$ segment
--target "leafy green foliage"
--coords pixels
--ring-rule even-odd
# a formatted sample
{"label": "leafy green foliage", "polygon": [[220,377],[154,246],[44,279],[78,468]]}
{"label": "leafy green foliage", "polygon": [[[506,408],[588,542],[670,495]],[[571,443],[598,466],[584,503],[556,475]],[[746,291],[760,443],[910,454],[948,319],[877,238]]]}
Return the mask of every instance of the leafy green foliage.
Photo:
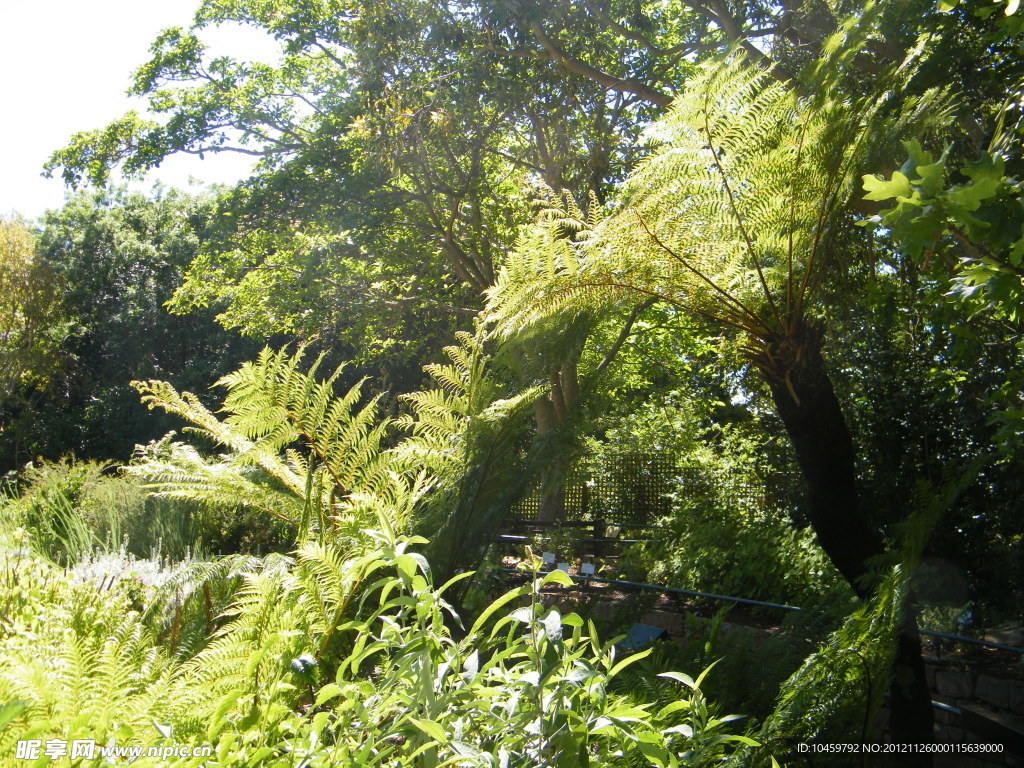
{"label": "leafy green foliage", "polygon": [[194,257],[205,226],[208,202],[176,193],[158,193],[156,200],[116,190],[104,194],[75,196],[62,209],[46,214],[38,238],[38,265],[49,277],[62,321],[51,328],[54,339],[39,338],[39,354],[51,346],[60,363],[47,384],[34,385],[11,413],[0,442],[0,463],[8,470],[40,457],[53,461],[70,452],[81,458],[128,460],[135,444],[158,437],[170,428],[171,420],[149,417],[128,383],[133,379],[156,377],[172,380],[178,386],[200,390],[255,352],[255,346],[218,328],[209,312],[178,319],[167,314],[163,305],[181,282],[185,268]]}
{"label": "leafy green foliage", "polygon": [[750,345],[791,328],[808,309],[808,299],[819,284],[816,272],[829,259],[839,211],[852,189],[854,168],[868,150],[867,136],[884,129],[896,133],[920,122],[932,109],[942,112],[943,98],[934,90],[890,121],[882,119],[884,97],[854,110],[846,103],[807,100],[739,57],[723,65],[705,66],[675,101],[669,114],[649,130],[659,150],[638,167],[624,187],[617,209],[573,245],[559,241],[562,221],[578,219],[570,205],[558,216],[545,218],[523,236],[490,295],[489,311],[501,333],[508,335],[556,317],[639,297],[651,297],[743,331]]}
{"label": "leafy green foliage", "polygon": [[949,241],[960,247],[961,255],[953,273],[950,295],[961,301],[969,313],[990,312],[1015,324],[1021,323],[1024,234],[1021,229],[1024,218],[1019,179],[1005,175],[1005,159],[998,153],[986,153],[956,172],[964,181],[951,184],[946,164],[947,152],[936,159],[916,142],[906,142],[905,146],[909,156],[901,171],[896,171],[888,182],[875,176],[864,176],[865,199],[895,203],[867,222],[886,227],[904,252],[912,258],[931,257]]}
{"label": "leafy green foliage", "polygon": [[[861,455],[859,476],[869,517],[879,529],[892,533],[894,524],[918,505],[918,485],[924,478],[937,486],[953,476],[974,477],[931,533],[927,550],[932,578],[914,585],[918,598],[963,604],[971,599],[987,603],[996,614],[984,620],[998,622],[997,616],[1010,608],[1018,559],[1016,531],[1019,517],[1016,462],[1019,429],[1020,357],[1016,333],[986,312],[967,319],[962,306],[943,295],[949,291],[949,265],[934,257],[930,269],[893,251],[873,265],[865,261],[846,289],[851,300],[839,303],[832,316],[837,328],[832,356],[841,362],[836,374],[851,405],[849,412]],[[980,457],[988,457],[981,473],[969,470]]]}
{"label": "leafy green foliage", "polygon": [[[648,507],[665,510],[649,522],[656,528],[639,536],[653,540],[629,547],[617,564],[631,580],[794,605],[816,604],[823,594],[842,594],[842,579],[815,540],[813,529],[800,524],[802,510],[793,506],[800,476],[761,450],[767,427],[748,413],[745,421],[730,421],[721,403],[706,403],[674,393],[620,418],[615,428],[607,430],[603,441],[591,440],[590,473],[601,471],[607,479],[620,485],[618,509],[601,509],[612,521]],[[639,445],[670,463],[659,488],[641,475],[642,469],[630,461],[627,472],[617,473],[616,462],[636,456]]]}
{"label": "leafy green foliage", "polygon": [[53,272],[39,256],[35,235],[22,222],[0,219],[0,409],[7,413],[14,412],[33,391],[45,391],[59,371],[60,365],[58,350],[62,334],[66,327],[58,303],[59,285]]}
{"label": "leafy green foliage", "polygon": [[16,740],[42,734],[49,738],[115,740],[121,742],[140,739],[149,742],[160,737],[152,725],[185,714],[187,705],[173,688],[173,665],[167,653],[156,645],[133,607],[130,594],[120,586],[104,590],[97,582],[68,580],[52,565],[39,560],[22,548],[31,538],[24,530],[4,531],[4,556],[7,564],[1,588],[4,619],[0,628],[0,697],[23,705],[0,734],[0,747],[12,755]]}
{"label": "leafy green foliage", "polygon": [[818,599],[821,594],[843,594],[842,580],[816,541],[812,529],[796,527],[780,513],[762,513],[708,506],[701,509],[680,510],[672,520],[670,532],[659,544],[645,552],[649,578],[668,586],[727,594],[786,604],[805,605]]}
{"label": "leafy green foliage", "polygon": [[[901,626],[907,581],[904,573],[897,567],[888,573],[870,601],[853,612],[781,687],[777,709],[763,724],[757,735],[763,749],[779,755],[793,754],[796,745],[817,740],[830,741],[854,734],[867,735],[870,731],[874,717],[882,703],[891,668],[896,636]],[[752,759],[749,753],[734,760],[734,765],[750,765]]]}
{"label": "leafy green foliage", "polygon": [[435,387],[403,396],[413,411],[398,422],[412,433],[395,448],[395,454],[407,467],[427,469],[436,479],[435,488],[419,514],[419,526],[425,531],[441,531],[435,538],[431,557],[443,574],[450,576],[479,562],[497,525],[526,488],[530,476],[524,472],[525,416],[540,392],[535,386],[516,393],[501,379],[489,356],[484,353],[481,337],[460,332],[457,345],[444,349],[450,364],[430,364],[425,367]]}
{"label": "leafy green foliage", "polygon": [[[737,743],[701,691],[725,665],[695,681],[679,674],[631,686],[621,664],[582,619],[541,607],[542,579],[490,606],[466,636],[449,606],[465,581],[434,591],[426,561],[400,533],[416,526],[435,535],[430,559],[445,576],[474,563],[499,517],[540,471],[545,499],[556,496],[576,428],[598,434],[684,376],[697,415],[650,408],[642,418],[664,418],[684,438],[668,439],[632,421],[594,440],[613,459],[652,445],[686,452],[666,547],[642,565],[675,583],[798,602],[834,580],[810,534],[764,509],[731,509],[714,492],[725,473],[762,485],[787,455],[764,399],[800,406],[799,362],[826,352],[818,383],[836,378],[862,453],[849,452],[849,498],[865,508],[874,532],[893,533],[919,478],[971,466],[995,445],[1003,449],[955,503],[932,548],[996,586],[994,571],[1019,569],[1018,481],[1012,476],[1022,418],[1019,353],[1021,241],[1018,171],[1021,15],[1014,2],[927,0],[892,3],[657,3],[599,0],[581,5],[435,2],[355,3],[209,0],[189,30],[167,30],[134,81],[157,117],[133,115],[77,138],[53,160],[71,181],[104,181],[115,164],[140,173],[171,153],[239,150],[262,156],[257,175],[209,207],[114,204],[109,218],[76,203],[47,224],[46,250],[70,291],[65,388],[70,408],[54,398],[18,412],[9,455],[126,452],[127,441],[147,438],[123,404],[127,379],[142,378],[147,401],[199,427],[200,448],[166,438],[141,451],[133,471],[179,502],[207,545],[239,521],[273,520],[236,548],[259,551],[294,537],[292,555],[240,556],[180,567],[154,596],[125,578],[92,602],[5,576],[18,630],[36,631],[33,601],[50,605],[81,665],[60,657],[58,635],[40,632],[46,665],[0,690],[83,687],[91,717],[104,678],[132,728],[112,735],[144,737],[148,673],[157,667],[179,703],[153,705],[154,718],[215,742],[220,764],[660,764],[721,762],[723,744]],[[769,744],[858,733],[883,687],[904,587],[898,573],[793,678],[763,732]],[[223,372],[222,338],[168,357],[150,347],[171,327],[188,339],[208,337],[159,310],[175,286],[175,310],[202,310],[256,337],[286,331],[383,373],[379,386],[420,387],[412,365],[468,320],[489,288],[489,316],[507,348],[465,334],[428,373],[433,385],[406,397],[408,439],[389,437],[390,423],[337,371],[322,381],[287,352],[270,353],[226,378],[225,417],[193,392]],[[95,571],[94,547],[164,520],[131,479],[87,481],[107,494],[31,493],[15,514],[41,552]],[[232,19],[269,31],[282,46],[274,66],[210,57],[199,38],[203,28]],[[646,333],[652,363],[632,361],[612,375],[609,413],[584,398],[633,332]],[[885,178],[865,177],[870,203],[897,201],[876,222],[877,241],[850,235],[857,175],[884,168]],[[29,712],[27,703],[0,711],[16,728],[66,733],[67,696]],[[937,161],[914,143],[901,171],[887,167],[896,140],[938,129],[953,142]],[[75,601],[128,617],[123,628],[72,616]],[[56,378],[34,362],[19,382],[42,398]],[[537,225],[525,227],[531,188],[554,189]],[[676,92],[677,103],[641,146],[637,133]],[[967,312],[938,299],[950,279]],[[532,450],[524,416],[531,405],[539,419]],[[746,54],[707,63],[729,41]],[[140,684],[126,688],[107,652]],[[847,434],[836,397],[834,432]],[[508,372],[491,357],[511,351]],[[821,347],[825,324],[841,331]],[[30,655],[11,639],[13,659]],[[191,516],[200,502],[215,514]]]}
{"label": "leafy green foliage", "polygon": [[[646,654],[618,658],[614,644],[602,644],[581,617],[546,607],[540,590],[567,581],[565,575],[532,573],[529,583],[495,600],[459,639],[450,630],[458,620],[444,596],[455,581],[434,589],[426,560],[410,548],[424,542],[384,532],[371,534],[361,554],[345,558],[333,544],[304,543],[293,558],[249,570],[210,642],[191,659],[176,661],[145,627],[119,582],[104,590],[89,580],[75,585],[58,578],[52,566],[16,550],[0,584],[4,618],[0,628],[0,691],[13,706],[1,738],[5,749],[21,738],[109,738],[121,745],[157,746],[170,740],[211,744],[218,765],[288,765],[297,758],[314,765],[439,765],[454,759],[474,765],[626,765],[638,760],[656,766],[714,765],[737,746],[757,744],[724,728],[735,717],[721,717],[700,691],[703,678],[672,672],[663,676],[676,691],[672,701],[659,706],[611,691],[610,682]],[[4,546],[19,546],[26,534],[4,528]],[[185,759],[173,763],[192,766],[210,758]]]}
{"label": "leafy green foliage", "polygon": [[17,474],[19,497],[11,502],[12,512],[18,515],[22,525],[32,532],[34,547],[54,561],[64,561],[70,555],[60,531],[79,530],[79,546],[70,546],[76,562],[96,548],[106,552],[120,551],[141,558],[157,557],[181,560],[203,548],[214,552],[243,549],[272,548],[275,543],[272,530],[262,540],[254,530],[246,530],[251,522],[230,514],[230,509],[217,509],[208,514],[193,504],[152,496],[137,479],[118,474],[106,463],[66,460],[30,466]]}
{"label": "leafy green foliage", "polygon": [[310,537],[321,540],[358,539],[361,528],[382,512],[395,526],[403,526],[423,490],[423,479],[399,474],[393,455],[382,451],[381,443],[391,422],[377,417],[377,397],[357,408],[361,395],[361,381],[339,398],[333,390],[341,368],[323,380],[317,380],[318,359],[306,373],[300,370],[304,352],[272,351],[267,347],[257,359],[219,381],[227,391],[223,408],[229,415],[221,421],[193,393],[179,393],[166,382],[154,381],[135,383],[149,407],[160,407],[194,424],[190,429],[230,452],[216,460],[207,460],[190,444],[163,441],[148,448],[126,471],[148,480],[156,493],[209,505],[257,510],[293,526],[299,541]]}

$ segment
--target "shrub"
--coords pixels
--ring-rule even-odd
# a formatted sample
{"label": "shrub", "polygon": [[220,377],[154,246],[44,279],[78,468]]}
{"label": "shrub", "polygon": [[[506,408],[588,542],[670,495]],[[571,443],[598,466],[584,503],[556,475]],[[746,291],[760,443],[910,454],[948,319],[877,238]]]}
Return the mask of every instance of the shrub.
{"label": "shrub", "polygon": [[843,580],[816,542],[812,530],[795,527],[779,514],[752,513],[713,506],[704,508],[682,507],[673,517],[665,521],[666,532],[661,539],[632,554],[631,558],[644,564],[652,581],[670,586],[801,606],[817,603],[827,593],[846,593]]}
{"label": "shrub", "polygon": [[219,553],[273,551],[287,545],[288,541],[281,526],[228,504],[201,506],[188,500],[156,496],[148,491],[140,479],[115,472],[108,463],[67,459],[30,465],[19,474],[17,485],[23,489],[20,498],[8,500],[8,513],[18,517],[19,523],[32,533],[31,541],[38,551],[55,562],[73,564],[91,558],[96,551],[129,555],[141,559],[187,560],[201,550]]}
{"label": "shrub", "polygon": [[[529,582],[490,603],[466,632],[443,596],[455,580],[435,590],[427,562],[410,548],[423,540],[403,539],[390,532],[371,535],[375,547],[362,556],[343,558],[334,547],[310,542],[301,546],[294,558],[243,574],[243,585],[209,645],[188,662],[176,661],[145,627],[120,582],[110,589],[62,580],[55,567],[25,552],[0,586],[4,620],[0,628],[0,696],[8,703],[0,748],[11,748],[19,738],[87,738],[148,746],[209,740],[218,765],[437,766],[442,764],[536,766],[716,764],[736,746],[755,746],[753,740],[731,733],[701,691],[701,681],[680,673],[663,673],[661,682],[675,691],[671,701],[659,705],[611,690],[610,682],[647,653],[621,657],[613,643],[600,643],[592,626],[578,616],[543,607],[542,588],[569,582],[564,573],[532,574]],[[211,759],[204,757],[176,761],[196,766]]]}

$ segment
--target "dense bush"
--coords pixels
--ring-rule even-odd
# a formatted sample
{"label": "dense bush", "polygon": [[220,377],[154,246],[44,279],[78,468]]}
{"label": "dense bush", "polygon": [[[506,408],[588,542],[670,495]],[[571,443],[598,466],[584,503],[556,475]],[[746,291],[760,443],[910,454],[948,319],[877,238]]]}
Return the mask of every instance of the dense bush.
{"label": "dense bush", "polygon": [[[426,561],[408,548],[422,541],[397,539],[391,534],[369,534],[363,555],[345,560],[338,550],[309,542],[277,566],[271,561],[245,575],[221,630],[192,658],[176,659],[141,618],[129,581],[104,586],[86,578],[66,580],[24,548],[30,534],[6,527],[3,544],[9,566],[0,589],[4,618],[0,628],[0,698],[6,701],[0,748],[13,752],[14,742],[24,738],[113,740],[121,746],[210,742],[218,765],[439,765],[449,761],[464,765],[574,765],[598,764],[709,765],[719,762],[732,745],[755,743],[725,731],[726,722],[702,696],[699,681],[677,673],[666,674],[675,699],[657,704],[610,692],[609,681],[645,653],[618,659],[614,645],[601,643],[580,617],[544,607],[541,588],[568,580],[562,573],[539,575],[488,606],[470,629],[460,629],[442,588],[434,590]],[[209,759],[176,762],[197,765]]]}
{"label": "dense bush", "polygon": [[[590,440],[587,472],[611,471],[613,485],[620,489],[609,509],[599,510],[614,519],[629,519],[636,510],[665,510],[660,516],[647,518],[655,527],[649,542],[630,548],[618,566],[625,577],[676,587],[796,605],[814,604],[833,591],[847,593],[837,572],[816,542],[812,530],[792,522],[802,514],[791,508],[791,486],[800,487],[799,477],[781,472],[785,457],[764,455],[764,425],[740,407],[685,398],[681,393],[670,393],[639,408],[604,433],[603,440]],[[649,477],[623,474],[614,468],[624,466],[636,473],[636,456],[658,457],[659,472]]]}
{"label": "dense bush", "polygon": [[810,528],[796,528],[782,515],[713,506],[698,508],[682,505],[673,517],[665,521],[668,530],[656,541],[631,554],[631,561],[643,567],[651,580],[669,586],[801,606],[816,604],[826,596],[849,595],[848,588],[816,542]]}
{"label": "dense bush", "polygon": [[168,559],[178,561],[203,552],[211,554],[271,551],[288,547],[289,540],[283,526],[228,503],[217,506],[203,506],[187,500],[153,495],[138,478],[122,473],[106,462],[65,460],[31,464],[15,475],[9,491],[19,494],[9,509],[32,534],[33,546],[56,563],[76,563],[88,558],[97,550],[140,558]]}

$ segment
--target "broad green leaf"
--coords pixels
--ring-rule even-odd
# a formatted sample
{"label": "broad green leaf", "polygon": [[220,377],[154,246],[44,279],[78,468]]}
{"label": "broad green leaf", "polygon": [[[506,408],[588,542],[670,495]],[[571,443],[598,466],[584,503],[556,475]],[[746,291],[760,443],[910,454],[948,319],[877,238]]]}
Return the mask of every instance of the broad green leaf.
{"label": "broad green leaf", "polygon": [[575,585],[570,575],[561,570],[557,569],[545,575],[541,582],[542,587],[551,584],[556,584],[562,586],[571,587]]}
{"label": "broad green leaf", "polygon": [[317,736],[318,740],[320,735],[327,724],[331,717],[332,713],[328,711],[322,711],[316,713],[313,717],[311,723],[311,730],[313,734]]}
{"label": "broad green leaf", "polygon": [[691,709],[692,705],[690,701],[685,699],[673,701],[663,707],[657,715],[658,719],[663,719],[669,715],[679,711],[687,711]]}
{"label": "broad green leaf", "polygon": [[25,703],[16,700],[7,702],[0,708],[0,730],[27,709]]}
{"label": "broad green leaf", "polygon": [[421,719],[409,716],[409,719],[417,728],[432,739],[443,744],[448,740],[444,729],[441,725],[434,721]]}
{"label": "broad green leaf", "polygon": [[920,142],[916,139],[900,142],[908,154],[908,159],[901,170],[904,174],[909,176],[917,166],[926,165],[932,163],[932,155],[921,147]]}
{"label": "broad green leaf", "polygon": [[541,622],[544,628],[545,633],[549,641],[554,642],[561,640],[562,634],[562,624],[561,617],[557,610],[552,609],[546,617]]}
{"label": "broad green leaf", "polygon": [[516,609],[509,614],[508,618],[521,623],[530,623],[533,618],[533,609],[529,606],[525,606]]}
{"label": "broad green leaf", "polygon": [[721,743],[738,742],[747,746],[756,747],[761,746],[760,742],[745,736],[739,735],[725,735],[723,736],[717,736],[712,739],[710,743],[715,744]]}
{"label": "broad green leaf", "polygon": [[472,680],[479,673],[479,654],[475,649],[463,662],[462,666],[464,679],[468,681]]}
{"label": "broad green leaf", "polygon": [[941,159],[934,163],[926,165],[918,165],[915,170],[921,178],[914,182],[925,196],[932,197],[940,193],[943,189],[945,185],[945,160]]}
{"label": "broad green leaf", "polygon": [[873,175],[863,175],[863,187],[866,191],[865,200],[880,201],[901,197],[910,197],[912,193],[911,185],[909,179],[901,171],[894,171],[891,180],[887,181],[880,177]]}
{"label": "broad green leaf", "polygon": [[655,765],[663,768],[669,765],[671,760],[671,756],[668,750],[662,745],[640,740],[637,744],[638,748],[645,757]]}
{"label": "broad green leaf", "polygon": [[494,614],[504,606],[510,602],[529,593],[530,589],[530,585],[523,585],[501,596],[488,605],[473,624],[469,634],[472,635],[478,633],[481,629]]}
{"label": "broad green leaf", "polygon": [[247,763],[248,766],[253,766],[264,765],[266,758],[273,754],[275,750],[271,747],[265,745],[260,747],[252,754]]}
{"label": "broad green leaf", "polygon": [[417,570],[417,561],[410,555],[398,555],[396,562],[396,566],[399,573],[405,579],[411,581]]}
{"label": "broad green leaf", "polygon": [[980,160],[967,165],[963,170],[964,174],[971,178],[973,183],[963,185],[957,188],[950,194],[950,198],[958,205],[970,212],[976,211],[983,201],[995,196],[1002,184],[1004,165],[1003,157],[987,155]]}
{"label": "broad green leaf", "polygon": [[648,647],[648,648],[640,652],[631,655],[624,658],[613,666],[608,673],[608,677],[611,678],[617,674],[623,669],[632,664],[645,658],[650,655],[652,648]]}
{"label": "broad green leaf", "polygon": [[570,613],[562,616],[561,619],[563,625],[574,627],[583,627],[583,620],[577,613]]}
{"label": "broad green leaf", "polygon": [[413,552],[415,553],[408,553],[407,556],[412,558],[416,563],[421,573],[425,576],[430,576],[430,566],[426,558],[422,554]]}
{"label": "broad green leaf", "polygon": [[318,707],[325,702],[342,695],[343,691],[340,686],[334,683],[328,683],[318,691],[315,701],[314,706]]}
{"label": "broad green leaf", "polygon": [[620,720],[645,720],[649,718],[649,714],[644,708],[625,705],[616,708],[604,714],[609,718]]}
{"label": "broad green leaf", "polygon": [[711,671],[721,660],[720,658],[712,663],[702,671],[698,677],[695,682],[695,686],[699,688],[702,683],[706,677]]}
{"label": "broad green leaf", "polygon": [[443,594],[452,586],[460,581],[475,575],[475,571],[467,571],[462,573],[461,573],[454,576],[447,581],[437,591],[439,595]]}
{"label": "broad green leaf", "polygon": [[692,677],[684,673],[678,672],[665,672],[658,674],[658,677],[674,680],[692,689],[696,689],[698,686]]}

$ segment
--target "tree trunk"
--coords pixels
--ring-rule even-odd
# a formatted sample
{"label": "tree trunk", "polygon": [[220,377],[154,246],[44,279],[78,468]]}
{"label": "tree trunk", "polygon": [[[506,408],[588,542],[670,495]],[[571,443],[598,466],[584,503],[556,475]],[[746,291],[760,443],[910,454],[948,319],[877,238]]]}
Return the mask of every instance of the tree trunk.
{"label": "tree trunk", "polygon": [[551,523],[562,522],[565,517],[565,489],[564,482],[559,482],[557,478],[553,478],[549,472],[545,471],[541,476],[541,482],[556,482],[555,486],[542,494],[539,505],[538,518],[539,522]]}
{"label": "tree trunk", "polygon": [[[556,366],[549,375],[550,393],[540,397],[535,403],[535,417],[538,437],[556,428],[564,419],[578,398],[579,390],[577,364],[575,358],[572,358],[562,366]],[[556,458],[549,462],[547,467],[541,472],[540,481],[542,492],[538,514],[538,521],[553,523],[565,520],[565,508],[564,461],[560,461]]]}
{"label": "tree trunk", "polygon": [[[871,561],[885,555],[885,546],[879,534],[869,526],[858,503],[854,444],[821,355],[821,329],[806,322],[797,322],[794,332],[771,339],[754,359],[754,364],[766,375],[775,405],[794,447],[807,488],[810,520],[822,548],[859,597],[866,598],[873,592]],[[920,743],[933,741],[933,715],[924,670],[913,600],[908,598],[896,651],[893,683],[890,690],[891,730],[894,741]],[[928,755],[914,755],[903,764],[925,765],[932,764]]]}

